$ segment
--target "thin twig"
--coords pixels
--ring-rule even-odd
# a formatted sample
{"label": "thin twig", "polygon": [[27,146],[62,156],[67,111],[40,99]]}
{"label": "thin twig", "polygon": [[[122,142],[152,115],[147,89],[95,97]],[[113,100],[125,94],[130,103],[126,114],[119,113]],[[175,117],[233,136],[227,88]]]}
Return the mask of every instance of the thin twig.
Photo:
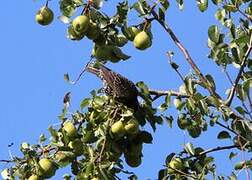
{"label": "thin twig", "polygon": [[251,23],[252,21],[252,17],[248,15],[239,9],[239,7],[237,7],[238,12],[243,16],[249,20]]}
{"label": "thin twig", "polygon": [[93,56],[91,56],[89,61],[87,62],[85,66],[80,73],[75,81],[70,81],[70,83],[74,85],[75,84],[79,81],[81,77],[84,73],[86,71],[87,67],[91,62],[93,60]]}
{"label": "thin twig", "polygon": [[[184,78],[180,72],[175,68],[173,68],[183,82],[185,82]],[[171,65],[172,67],[172,58],[170,53],[168,51],[167,54],[169,62]]]}
{"label": "thin twig", "polygon": [[216,124],[224,128],[238,136],[239,136],[239,134],[228,126],[226,126],[221,123],[217,121]]}
{"label": "thin twig", "polygon": [[219,147],[221,146],[218,147],[209,149],[202,152],[196,155],[197,156],[202,156],[207,154],[210,153],[214,152],[219,151],[230,149],[236,148],[240,146],[237,145],[228,145],[230,146],[225,146]]}
{"label": "thin twig", "polygon": [[16,161],[13,160],[0,160],[0,162],[5,163],[11,163]]}
{"label": "thin twig", "polygon": [[223,70],[229,81],[231,85],[233,85],[233,81],[230,76],[226,69],[224,67]]}
{"label": "thin twig", "polygon": [[173,170],[180,174],[181,175],[188,178],[189,177],[193,179],[198,179],[198,178],[190,174],[186,174],[186,173],[180,170],[169,166],[168,168]]}
{"label": "thin twig", "polygon": [[203,75],[198,67],[195,63],[191,56],[190,55],[188,51],[179,40],[172,30],[165,22],[160,19],[155,11],[156,10],[152,10],[152,14],[157,21],[165,30],[170,36],[179,49],[180,49],[184,56],[187,61],[195,72],[196,74],[200,79],[206,86],[206,87],[212,96],[219,98],[221,97],[215,92],[214,88],[208,85],[207,80]]}
{"label": "thin twig", "polygon": [[228,106],[230,106],[233,100],[235,93],[236,89],[241,78],[242,73],[246,65],[247,60],[251,52],[252,48],[252,35],[250,35],[250,40],[247,51],[246,52],[243,58],[240,69],[234,82],[233,86],[227,99],[225,104]]}
{"label": "thin twig", "polygon": [[252,116],[247,107],[245,103],[243,102],[242,101],[242,106],[243,106],[246,112],[252,121]]}

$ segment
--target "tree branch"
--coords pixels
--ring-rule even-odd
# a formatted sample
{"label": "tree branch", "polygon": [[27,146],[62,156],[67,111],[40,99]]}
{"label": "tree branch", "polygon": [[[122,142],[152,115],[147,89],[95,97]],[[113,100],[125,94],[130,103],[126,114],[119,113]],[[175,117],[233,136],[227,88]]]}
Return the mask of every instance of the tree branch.
{"label": "tree branch", "polygon": [[215,91],[212,87],[208,86],[207,80],[203,75],[198,67],[195,63],[191,56],[190,55],[188,51],[178,39],[174,33],[171,29],[164,21],[160,20],[155,10],[152,10],[152,14],[157,21],[165,30],[170,36],[174,42],[183,54],[185,58],[195,72],[196,74],[200,79],[206,86],[206,87],[211,95],[216,97],[219,98],[221,97],[215,92]]}
{"label": "tree branch", "polygon": [[195,156],[202,156],[207,154],[213,152],[224,150],[231,149],[239,147],[238,145],[232,145],[228,146],[221,146],[223,147],[217,146],[219,147],[209,149],[202,152]]}
{"label": "tree branch", "polygon": [[252,17],[248,15],[241,10],[239,9],[241,8],[237,7],[239,13],[246,18],[251,22],[252,22]]}
{"label": "tree branch", "polygon": [[249,46],[243,58],[240,69],[238,73],[232,88],[230,93],[227,99],[225,104],[228,106],[230,106],[233,100],[237,86],[239,82],[239,81],[241,78],[242,73],[246,65],[246,62],[251,52],[252,48],[252,34],[250,37],[250,41],[248,46]]}
{"label": "tree branch", "polygon": [[224,128],[238,136],[239,136],[239,134],[228,126],[226,126],[221,123],[217,121],[216,120],[216,124]]}
{"label": "tree branch", "polygon": [[189,96],[185,94],[180,93],[172,90],[163,91],[161,90],[157,90],[149,89],[149,93],[152,95],[155,95],[161,97],[159,96],[164,96],[168,95],[173,96],[184,98],[188,98]]}
{"label": "tree branch", "polygon": [[[206,88],[212,96],[222,100],[222,99],[218,93],[217,93],[213,87],[209,86],[207,80],[201,72],[197,65],[196,65],[194,61],[190,55],[188,51],[178,39],[172,30],[165,22],[160,19],[159,19],[158,15],[155,11],[154,8],[151,12],[153,16],[156,20],[165,30],[170,36],[176,45],[180,50],[184,56],[186,60],[190,65],[195,72],[198,77],[199,77],[200,81],[204,84]],[[242,119],[242,117],[241,117],[234,112],[228,105],[227,107],[232,113],[234,117],[235,118]],[[250,55],[249,54],[251,50],[250,51],[246,53],[246,54]],[[250,47],[249,49],[251,49]]]}
{"label": "tree branch", "polygon": [[11,163],[16,161],[14,160],[0,160],[0,162],[5,163]]}

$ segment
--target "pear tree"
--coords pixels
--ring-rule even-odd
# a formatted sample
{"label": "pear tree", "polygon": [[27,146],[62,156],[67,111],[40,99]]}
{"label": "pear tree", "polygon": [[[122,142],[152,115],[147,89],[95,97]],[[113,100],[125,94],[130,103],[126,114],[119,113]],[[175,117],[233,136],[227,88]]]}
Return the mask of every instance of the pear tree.
{"label": "pear tree", "polygon": [[[93,45],[93,49],[89,56],[96,64],[117,63],[128,60],[132,57],[124,52],[123,47],[130,42],[140,54],[155,45],[152,41],[159,34],[152,30],[152,26],[159,26],[160,30],[164,31],[184,57],[184,63],[188,64],[191,68],[187,75],[182,75],[179,64],[175,63],[177,55],[168,49],[165,53],[171,67],[181,80],[181,86],[175,90],[152,90],[151,85],[143,82],[136,83],[139,93],[141,111],[139,115],[132,109],[119,102],[114,98],[102,93],[100,89],[92,90],[89,97],[84,98],[80,103],[80,108],[74,112],[68,112],[68,105],[70,100],[69,93],[65,95],[62,113],[59,117],[60,127],[49,126],[50,137],[40,136],[38,144],[21,143],[20,150],[23,156],[15,156],[10,160],[1,160],[1,163],[7,163],[7,168],[2,170],[1,174],[3,179],[27,179],[32,180],[53,178],[59,168],[71,166],[71,172],[63,178],[65,179],[73,178],[82,180],[89,179],[95,180],[102,179],[120,179],[120,175],[124,173],[131,179],[137,179],[137,174],[127,171],[127,165],[134,168],[140,168],[146,157],[143,150],[145,144],[151,144],[153,139],[152,134],[166,120],[173,129],[172,124],[177,124],[177,131],[184,131],[191,137],[195,139],[194,143],[186,142],[179,152],[170,152],[164,159],[163,167],[157,173],[157,179],[183,179],[238,179],[240,171],[251,172],[252,166],[252,159],[245,159],[235,163],[228,177],[223,177],[218,171],[218,167],[213,152],[220,153],[227,150],[230,154],[226,159],[232,159],[238,154],[234,152],[251,154],[252,148],[252,55],[252,4],[250,0],[198,0],[190,2],[195,4],[200,13],[206,12],[211,5],[215,10],[215,17],[219,22],[215,24],[209,24],[207,44],[209,49],[208,58],[225,73],[230,84],[225,97],[218,90],[214,74],[204,74],[196,61],[166,20],[167,15],[171,4],[176,4],[181,11],[184,6],[183,0],[172,1],[166,0],[149,1],[145,0],[124,0],[112,2],[110,9],[114,9],[115,14],[111,16],[102,7],[108,1],[98,0],[58,0],[45,2],[35,15],[35,19],[38,24],[44,26],[51,26],[54,19],[54,10],[50,8],[50,3],[58,3],[61,14],[57,14],[59,20],[65,24],[66,36],[71,41],[80,41],[85,38]],[[204,148],[196,144],[202,134],[216,128],[216,147]],[[132,14],[140,19],[139,23],[131,24],[128,18]],[[166,112],[170,108],[174,108],[180,113],[167,116]],[[230,143],[225,146],[219,146],[218,142],[223,139]],[[230,77],[228,69],[236,69],[235,74]],[[150,126],[153,131],[146,130],[145,126]],[[66,73],[65,78],[70,83],[69,77]]]}

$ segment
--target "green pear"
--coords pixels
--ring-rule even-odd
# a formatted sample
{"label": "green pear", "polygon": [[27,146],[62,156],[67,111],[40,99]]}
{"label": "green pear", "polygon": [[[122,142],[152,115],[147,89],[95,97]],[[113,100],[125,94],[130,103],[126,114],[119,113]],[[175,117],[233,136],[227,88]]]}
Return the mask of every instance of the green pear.
{"label": "green pear", "polygon": [[53,21],[54,15],[53,11],[49,8],[47,6],[43,6],[43,7],[39,9],[39,10],[36,14],[35,18],[37,23],[44,26],[48,25]]}
{"label": "green pear", "polygon": [[178,170],[183,171],[184,168],[182,160],[179,158],[176,158],[172,159],[169,163],[168,169],[168,173],[171,174],[175,173],[177,169]]}
{"label": "green pear", "polygon": [[111,126],[111,131],[113,135],[117,138],[117,137],[119,138],[124,136],[126,132],[125,131],[124,125],[122,121],[121,120],[116,122]]}
{"label": "green pear", "polygon": [[79,32],[86,32],[88,29],[90,20],[89,19],[86,15],[79,15],[81,16],[77,16],[72,22],[72,24],[74,31],[81,33]]}
{"label": "green pear", "polygon": [[48,178],[49,178],[55,175],[56,169],[57,169],[52,160],[51,160],[47,158],[43,158],[41,159],[40,159],[39,163],[38,163],[40,167],[41,171],[43,177]]}
{"label": "green pear", "polygon": [[63,129],[64,130],[69,138],[75,138],[77,135],[77,130],[73,123],[71,121],[67,121],[65,122],[64,122],[62,130]]}
{"label": "green pear", "polygon": [[84,38],[85,34],[84,32],[76,32],[73,27],[72,25],[68,27],[68,29],[67,34],[69,39],[73,40],[77,40],[78,41]]}
{"label": "green pear", "polygon": [[139,124],[137,120],[136,119],[133,119],[129,120],[125,126],[126,133],[129,134],[137,134],[139,131]]}
{"label": "green pear", "polygon": [[27,179],[30,180],[40,180],[41,178],[37,175],[34,174],[32,175]]}
{"label": "green pear", "polygon": [[133,43],[136,48],[140,50],[144,50],[151,46],[152,42],[151,43],[151,38],[149,36],[147,32],[143,31],[139,33],[135,36]]}

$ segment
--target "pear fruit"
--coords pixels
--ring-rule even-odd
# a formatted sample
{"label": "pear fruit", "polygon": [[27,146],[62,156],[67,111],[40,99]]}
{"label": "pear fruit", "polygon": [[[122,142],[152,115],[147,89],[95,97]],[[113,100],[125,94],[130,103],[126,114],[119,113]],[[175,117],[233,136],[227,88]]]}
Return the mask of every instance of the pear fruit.
{"label": "pear fruit", "polygon": [[43,26],[49,25],[53,20],[54,16],[54,14],[52,10],[48,7],[47,6],[43,6],[43,8],[42,6],[36,14],[35,18],[37,23]]}
{"label": "pear fruit", "polygon": [[73,123],[71,121],[67,121],[63,124],[63,128],[62,129],[66,132],[67,136],[71,139],[71,138],[75,138],[77,135],[77,130]]}
{"label": "pear fruit", "polygon": [[147,32],[143,31],[139,33],[135,36],[133,43],[136,48],[140,50],[144,50],[151,46],[152,42],[151,43],[151,38],[149,36]]}
{"label": "pear fruit", "polygon": [[73,27],[72,25],[68,27],[67,34],[69,39],[72,40],[77,40],[78,41],[84,38],[85,35],[84,32],[76,32]]}
{"label": "pear fruit", "polygon": [[121,120],[116,122],[111,126],[111,131],[114,136],[118,138],[123,137],[125,134],[126,133],[125,130],[123,122]]}
{"label": "pear fruit", "polygon": [[41,171],[43,177],[48,178],[49,178],[55,175],[56,169],[57,169],[52,160],[51,160],[47,158],[43,158],[41,159],[40,159],[39,163],[38,163],[40,167]]}
{"label": "pear fruit", "polygon": [[140,164],[141,166],[142,160],[140,156],[139,157],[131,156],[125,156],[125,160],[126,162],[129,166],[135,168],[133,167],[138,167]]}
{"label": "pear fruit", "polygon": [[137,120],[136,119],[133,119],[129,120],[125,126],[125,130],[127,134],[132,134],[130,135],[137,134],[139,131],[139,124]]}
{"label": "pear fruit", "polygon": [[172,174],[176,172],[176,169],[182,171],[183,171],[184,168],[182,160],[179,158],[175,158],[173,159],[169,162],[168,171],[169,174]]}
{"label": "pear fruit", "polygon": [[82,32],[86,32],[88,29],[90,21],[88,17],[85,15],[79,15],[81,16],[77,16],[72,22],[72,25],[75,32],[81,33]]}
{"label": "pear fruit", "polygon": [[40,180],[41,178],[37,175],[34,174],[32,175],[27,179],[30,180]]}

